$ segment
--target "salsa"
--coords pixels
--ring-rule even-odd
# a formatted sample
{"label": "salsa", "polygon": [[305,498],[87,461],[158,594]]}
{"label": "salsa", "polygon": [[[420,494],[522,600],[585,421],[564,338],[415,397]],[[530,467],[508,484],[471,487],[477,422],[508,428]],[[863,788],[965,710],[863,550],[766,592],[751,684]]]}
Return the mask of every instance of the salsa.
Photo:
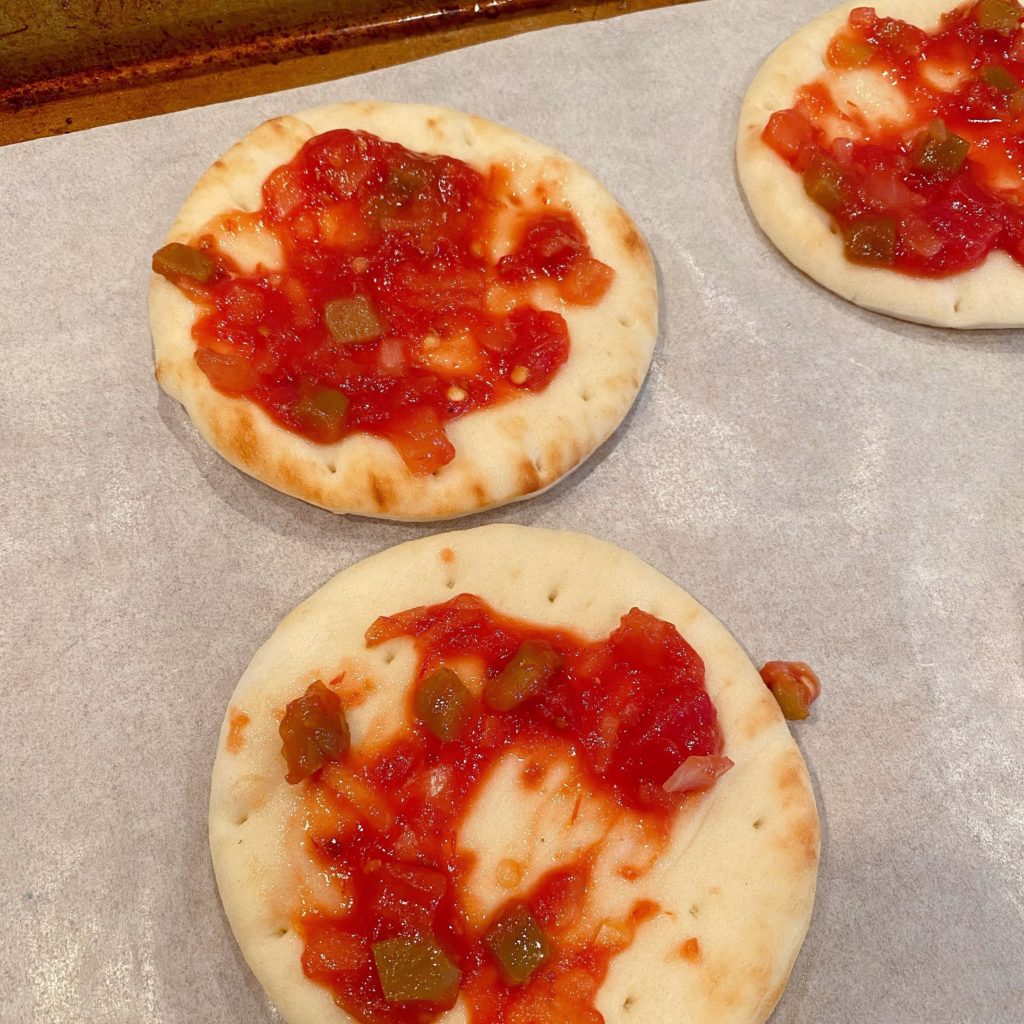
{"label": "salsa", "polygon": [[[843,240],[845,254],[851,261],[924,277],[938,277],[963,272],[981,264],[996,249],[1024,264],[1024,11],[1015,0],[979,0],[946,13],[933,34],[898,19],[879,17],[872,7],[856,7],[831,41],[823,58],[830,73],[799,89],[794,107],[773,113],[762,134],[762,139],[802,177],[806,194],[830,215]],[[828,87],[830,76],[863,72],[880,76],[896,90],[910,113],[909,120],[872,125],[854,109],[839,109]]]}
{"label": "salsa", "polygon": [[[290,162],[272,171],[262,186],[262,206],[252,214],[236,212],[220,218],[224,232],[252,232],[277,242],[282,263],[245,273],[218,244],[215,229],[188,244],[170,243],[153,256],[153,269],[179,287],[200,309],[193,330],[196,363],[218,391],[255,402],[278,424],[317,443],[330,444],[358,431],[390,440],[414,474],[433,473],[455,456],[444,425],[466,413],[545,388],[569,356],[570,337],[564,316],[535,305],[543,290],[569,304],[594,305],[609,288],[615,271],[593,257],[579,222],[550,196],[538,197],[535,210],[510,199],[508,171],[496,165],[485,174],[452,157],[419,154],[365,132],[336,129],[310,139]],[[511,235],[511,250],[496,259],[490,252],[499,221]]]}
{"label": "salsa", "polygon": [[803,662],[769,661],[760,669],[760,674],[765,684],[776,699],[786,720],[802,720],[809,717],[811,704],[820,696],[821,686],[819,678],[810,666]]}
{"label": "salsa", "polygon": [[[714,705],[704,686],[704,663],[673,626],[634,607],[607,638],[595,642],[500,615],[478,597],[462,594],[445,603],[378,618],[365,635],[370,647],[401,636],[414,638],[419,662],[407,707],[408,724],[381,749],[349,748],[343,709],[334,713],[335,738],[326,737],[320,681],[288,707],[281,727],[290,780],[304,783],[304,854],[344,892],[344,911],[306,900],[295,921],[304,943],[302,966],[307,977],[329,988],[336,1003],[365,1024],[427,1024],[462,996],[473,1024],[602,1024],[593,1001],[613,956],[629,944],[637,927],[659,911],[650,900],[636,899],[625,917],[583,930],[599,845],[547,872],[494,909],[485,926],[471,922],[463,899],[474,855],[458,843],[459,828],[488,773],[507,753],[528,752],[535,763],[523,785],[532,785],[554,764],[568,764],[585,783],[589,799],[604,799],[621,816],[633,816],[663,845],[688,793],[705,790],[732,764],[724,755]],[[484,666],[483,682],[469,686],[452,666],[471,656]],[[688,785],[670,785],[683,765],[695,762],[702,768]],[[290,726],[307,712],[317,738],[312,742]],[[522,877],[509,867],[509,888],[516,889]],[[630,868],[633,879],[647,869]]]}

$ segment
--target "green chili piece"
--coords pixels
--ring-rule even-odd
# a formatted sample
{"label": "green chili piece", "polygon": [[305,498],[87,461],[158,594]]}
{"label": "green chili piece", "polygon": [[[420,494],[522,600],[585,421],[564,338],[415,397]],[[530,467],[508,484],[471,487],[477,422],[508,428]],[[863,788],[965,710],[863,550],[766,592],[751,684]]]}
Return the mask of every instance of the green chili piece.
{"label": "green chili piece", "polygon": [[848,258],[856,262],[879,265],[890,265],[894,262],[896,250],[896,226],[893,218],[872,216],[863,216],[843,227],[843,235],[845,251]]}
{"label": "green chili piece", "polygon": [[449,1004],[455,1001],[462,973],[432,937],[422,938],[395,938],[373,943],[372,950],[378,976],[385,998],[391,1003],[422,1002]]}
{"label": "green chili piece", "polygon": [[1019,89],[1019,83],[1006,68],[996,65],[990,65],[983,68],[982,77],[987,84],[1004,93],[1011,93]]}
{"label": "green chili piece", "polygon": [[371,302],[365,295],[358,294],[351,297],[332,300],[326,303],[324,309],[324,319],[328,330],[335,340],[347,344],[356,344],[372,340],[380,336],[383,331],[383,327]]}
{"label": "green chili piece", "polygon": [[522,904],[513,904],[492,925],[486,934],[485,940],[496,960],[506,982],[513,985],[523,984],[546,959],[550,953],[549,942],[527,907]]}
{"label": "green chili piece", "polygon": [[981,29],[994,31],[1002,35],[1010,35],[1015,31],[1022,15],[1022,10],[1016,0],[980,0],[975,12],[975,21]]}
{"label": "green chili piece", "polygon": [[844,186],[841,168],[835,161],[815,153],[803,174],[803,181],[805,192],[815,203],[831,213],[837,211],[844,203]]}
{"label": "green chili piece", "polygon": [[190,246],[180,243],[169,243],[157,251],[152,258],[152,268],[154,272],[172,281],[177,277],[186,277],[205,284],[213,275],[215,268],[213,261],[204,253]]}
{"label": "green chili piece", "polygon": [[441,742],[450,742],[457,739],[465,725],[472,702],[472,695],[455,672],[446,667],[442,666],[429,675],[418,688],[414,702],[416,716]]}
{"label": "green chili piece", "polygon": [[497,676],[489,680],[484,689],[484,701],[493,709],[499,711],[509,711],[540,692],[557,672],[562,662],[560,655],[552,648],[538,643],[527,641],[517,651]]}
{"label": "green chili piece", "polygon": [[349,403],[347,396],[334,388],[323,387],[315,390],[298,401],[295,406],[295,414],[300,423],[315,434],[318,440],[325,442],[339,441],[344,432],[345,419]]}

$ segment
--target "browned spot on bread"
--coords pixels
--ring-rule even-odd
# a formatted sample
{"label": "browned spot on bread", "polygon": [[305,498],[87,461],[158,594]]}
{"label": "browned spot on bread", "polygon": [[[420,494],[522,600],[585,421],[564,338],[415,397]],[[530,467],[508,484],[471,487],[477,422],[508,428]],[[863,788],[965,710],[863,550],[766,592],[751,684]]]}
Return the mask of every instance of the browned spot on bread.
{"label": "browned spot on bread", "polygon": [[251,720],[249,715],[235,708],[231,708],[229,712],[229,727],[225,745],[227,752],[233,754],[239,754],[244,744],[244,732]]}
{"label": "browned spot on bread", "polygon": [[248,467],[256,467],[260,461],[259,441],[251,413],[240,400],[234,400],[222,418],[215,413],[211,418],[211,425],[218,438],[218,442],[226,454]]}
{"label": "browned spot on bread", "polygon": [[524,458],[519,462],[518,473],[519,477],[517,494],[527,494],[537,490],[541,483],[537,470],[533,462],[528,458]]}
{"label": "browned spot on bread", "polygon": [[792,823],[791,829],[785,841],[785,845],[800,854],[808,867],[818,864],[820,843],[820,826],[815,816],[806,816]]}
{"label": "browned spot on bread", "polygon": [[373,499],[379,509],[383,510],[386,506],[387,500],[387,493],[381,481],[372,471],[369,475],[368,480]]}
{"label": "browned spot on bread", "polygon": [[219,158],[213,163],[213,168],[220,170],[226,170],[228,166],[227,162],[223,158]]}
{"label": "browned spot on bread", "polygon": [[777,723],[779,715],[778,709],[774,699],[768,693],[766,687],[764,698],[757,701],[749,710],[739,725],[746,739],[751,739],[759,735],[766,729]]}
{"label": "browned spot on bread", "polygon": [[795,796],[802,800],[805,784],[805,775],[800,755],[795,751],[788,751],[785,757],[779,761],[777,773],[777,786],[785,801]]}
{"label": "browned spot on bread", "polygon": [[609,224],[613,237],[617,238],[628,255],[637,262],[646,264],[651,262],[650,252],[631,217],[622,208],[616,208],[609,213]]}
{"label": "browned spot on bread", "polygon": [[164,384],[167,373],[166,364],[162,361],[157,361],[155,367],[155,377],[159,383]]}
{"label": "browned spot on bread", "polygon": [[[550,482],[563,476],[579,463],[583,454],[576,438],[568,434],[562,441],[556,441],[549,445],[546,454],[544,475],[545,483]],[[568,450],[563,450],[562,443],[568,444]]]}
{"label": "browned spot on bread", "polygon": [[513,440],[520,440],[525,434],[527,430],[527,422],[525,417],[521,415],[507,416],[502,423],[502,432]]}
{"label": "browned spot on bread", "polygon": [[[285,457],[278,460],[276,464],[267,464],[263,467],[254,464],[258,462],[267,462],[257,453],[256,457],[248,464],[254,468],[254,475],[280,489],[323,507],[330,503],[329,495],[319,486],[301,461]],[[258,437],[254,441],[258,447]]]}
{"label": "browned spot on bread", "polygon": [[449,564],[453,562],[455,558],[455,554],[452,548],[446,547],[441,550],[440,555],[441,561],[447,564]]}

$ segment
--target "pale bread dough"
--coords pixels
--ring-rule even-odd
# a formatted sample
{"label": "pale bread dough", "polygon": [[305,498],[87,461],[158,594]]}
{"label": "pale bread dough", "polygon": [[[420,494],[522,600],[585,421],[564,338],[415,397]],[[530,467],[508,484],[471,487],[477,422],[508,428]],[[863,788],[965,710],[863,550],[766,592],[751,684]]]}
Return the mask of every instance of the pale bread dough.
{"label": "pale bread dough", "polygon": [[[183,405],[206,440],[233,465],[275,488],[332,511],[403,520],[429,520],[459,516],[541,493],[575,468],[612,434],[630,408],[649,366],[657,332],[657,295],[652,258],[634,223],[597,180],[576,163],[541,144],[498,125],[470,115],[428,106],[364,102],[333,105],[268,121],[243,138],[204,174],[186,201],[166,241],[192,241],[215,218],[233,209],[252,211],[261,205],[260,185],[272,170],[291,159],[308,138],[335,128],[362,129],[421,153],[446,153],[483,170],[499,162],[512,169],[515,188],[524,197],[540,182],[560,195],[584,228],[594,256],[616,269],[616,277],[607,295],[594,308],[547,302],[565,317],[570,331],[570,356],[545,390],[453,420],[446,429],[456,450],[455,459],[432,476],[412,475],[391,443],[365,434],[354,434],[333,445],[318,445],[278,426],[255,404],[218,393],[195,363],[191,330],[197,309],[174,285],[154,274],[150,288],[150,311],[158,382]],[[276,262],[279,252],[273,240],[228,239],[224,248],[246,268]]]}
{"label": "pale bread dough", "polygon": [[[443,601],[464,592],[480,595],[499,611],[543,625],[568,627],[591,639],[606,636],[634,604],[675,624],[705,661],[707,689],[717,708],[726,753],[736,764],[678,818],[668,848],[649,873],[633,883],[596,874],[602,907],[624,910],[639,896],[656,900],[663,912],[640,928],[632,945],[614,960],[596,1003],[608,1024],[663,1024],[669,1006],[673,1024],[761,1024],[781,996],[811,916],[819,854],[819,821],[804,762],[777,705],[742,649],[714,617],[683,590],[633,554],[585,535],[506,525],[496,525],[424,538],[394,547],[346,569],[286,617],[253,659],[230,700],[213,769],[209,825],[213,861],[223,903],[242,952],[278,1010],[290,1024],[351,1024],[325,989],[307,980],[300,968],[301,940],[291,927],[298,884],[312,885],[288,836],[299,801],[296,788],[287,784],[277,721],[284,707],[318,677],[329,681],[344,671],[344,685],[369,694],[363,704],[348,713],[354,747],[384,738],[405,722],[405,695],[416,662],[412,640],[403,637],[368,650],[363,633],[378,615]],[[548,843],[567,856],[584,840],[567,826],[553,779],[532,796],[517,786],[515,772],[499,770],[485,782],[459,842],[481,854],[480,876],[503,856],[530,857],[534,873],[549,865]],[[242,712],[250,717],[240,751],[227,750],[231,718]],[[472,882],[483,915],[498,895],[483,877]],[[697,937],[702,957],[692,964],[675,955],[682,942]],[[467,1018],[461,1002],[441,1020],[460,1024]]]}
{"label": "pale bread dough", "polygon": [[[778,47],[762,66],[750,86],[741,109],[737,145],[737,163],[739,179],[755,219],[775,246],[799,269],[836,294],[867,309],[919,323],[964,329],[1018,327],[1024,324],[1024,269],[1003,252],[993,252],[980,266],[968,272],[937,279],[914,278],[888,269],[858,265],[845,258],[841,237],[833,229],[829,215],[805,195],[801,177],[761,140],[761,133],[771,113],[793,106],[798,88],[826,72],[823,57],[831,36],[844,24],[852,8],[866,4],[853,1],[807,24]],[[859,72],[838,76],[842,94],[878,116],[899,116],[900,101],[872,73]],[[880,16],[900,18],[930,32],[937,27],[942,14],[958,6],[950,0],[885,0],[873,5]]]}

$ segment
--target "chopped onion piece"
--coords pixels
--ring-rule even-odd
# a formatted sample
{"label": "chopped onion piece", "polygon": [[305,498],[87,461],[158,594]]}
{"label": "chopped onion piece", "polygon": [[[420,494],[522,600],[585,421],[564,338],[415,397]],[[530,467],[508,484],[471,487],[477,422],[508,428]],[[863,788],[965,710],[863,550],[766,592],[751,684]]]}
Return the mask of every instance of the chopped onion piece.
{"label": "chopped onion piece", "polygon": [[833,151],[836,161],[843,167],[848,168],[852,166],[854,155],[854,144],[852,139],[846,138],[836,138],[833,142]]}
{"label": "chopped onion piece", "polygon": [[690,755],[662,786],[667,793],[684,793],[708,788],[721,775],[734,766],[734,762],[728,757],[717,755]]}
{"label": "chopped onion piece", "polygon": [[378,352],[378,361],[381,369],[386,373],[397,375],[402,373],[406,366],[406,359],[403,341],[399,338],[384,338],[380,344]]}

